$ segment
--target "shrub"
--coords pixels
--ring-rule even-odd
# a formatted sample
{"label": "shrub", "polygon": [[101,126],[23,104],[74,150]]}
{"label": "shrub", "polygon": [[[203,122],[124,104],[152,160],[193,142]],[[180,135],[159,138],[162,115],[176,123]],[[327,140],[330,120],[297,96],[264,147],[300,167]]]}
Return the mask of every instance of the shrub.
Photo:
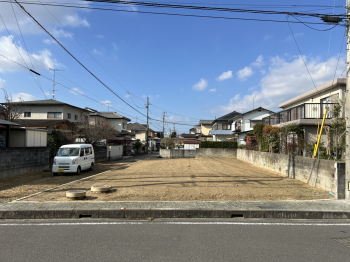
{"label": "shrub", "polygon": [[235,141],[201,141],[200,146],[200,148],[237,148],[237,142]]}

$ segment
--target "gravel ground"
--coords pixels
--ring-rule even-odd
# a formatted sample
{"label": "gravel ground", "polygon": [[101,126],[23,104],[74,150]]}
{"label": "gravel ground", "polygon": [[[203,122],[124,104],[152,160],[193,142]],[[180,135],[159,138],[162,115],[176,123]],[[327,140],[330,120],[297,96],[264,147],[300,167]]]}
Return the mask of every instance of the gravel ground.
{"label": "gravel ground", "polygon": [[[120,169],[106,172],[102,174],[60,187],[51,191],[39,194],[21,201],[69,201],[65,196],[66,190],[79,189],[86,190],[86,200],[93,201],[191,201],[195,200],[204,201],[271,200],[300,200],[335,199],[329,193],[324,190],[310,186],[302,182],[284,177],[279,174],[241,160],[233,159],[200,157],[195,159],[156,159],[146,160],[124,166]],[[108,185],[113,189],[106,194],[91,193],[90,188],[94,185]],[[35,183],[25,186],[21,194],[26,195],[37,192],[39,188],[34,189]],[[48,184],[44,177],[39,189],[46,189],[52,187],[52,183]],[[63,177],[55,178],[51,177],[47,180],[57,179],[56,183]],[[1,190],[0,197],[4,194]]]}

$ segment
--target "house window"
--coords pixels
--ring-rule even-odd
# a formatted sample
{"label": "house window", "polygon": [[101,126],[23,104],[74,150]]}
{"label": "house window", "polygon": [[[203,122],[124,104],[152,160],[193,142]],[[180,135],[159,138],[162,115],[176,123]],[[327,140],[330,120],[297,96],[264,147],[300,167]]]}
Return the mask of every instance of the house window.
{"label": "house window", "polygon": [[229,124],[222,124],[222,130],[230,130],[231,128],[230,129],[231,125]]}
{"label": "house window", "polygon": [[75,120],[78,120],[78,115],[75,115]]}
{"label": "house window", "polygon": [[252,128],[257,124],[262,124],[262,120],[250,120],[250,127]]}
{"label": "house window", "polygon": [[71,119],[71,113],[67,113],[67,118],[70,119]]}
{"label": "house window", "polygon": [[48,112],[47,114],[47,118],[62,118],[62,112]]}
{"label": "house window", "polygon": [[123,123],[123,129],[125,129],[125,123]]}
{"label": "house window", "polygon": [[24,117],[31,117],[31,112],[24,112]]}
{"label": "house window", "polygon": [[84,115],[83,116],[83,121],[88,121],[88,117]]}
{"label": "house window", "polygon": [[239,122],[235,122],[235,131],[237,132],[241,132],[241,121],[237,121]]}
{"label": "house window", "polygon": [[141,134],[141,131],[140,130],[136,130],[135,133],[136,134]]}

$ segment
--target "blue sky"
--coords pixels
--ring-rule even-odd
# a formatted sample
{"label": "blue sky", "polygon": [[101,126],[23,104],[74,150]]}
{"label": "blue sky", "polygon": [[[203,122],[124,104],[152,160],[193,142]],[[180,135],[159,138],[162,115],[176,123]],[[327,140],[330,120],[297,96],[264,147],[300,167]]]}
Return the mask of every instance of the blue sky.
{"label": "blue sky", "polygon": [[[261,106],[278,112],[278,104],[314,88],[313,84],[301,58],[287,23],[280,23],[234,20],[171,16],[148,14],[77,9],[60,7],[46,7],[64,26],[58,23],[42,5],[23,5],[31,14],[62,42],[65,47],[96,75],[135,108],[145,114],[145,97],[150,96],[152,118],[160,119],[164,108],[167,113],[167,120],[189,125],[198,123],[199,119],[213,119],[235,110],[240,112],[253,109],[253,97],[256,107]],[[126,105],[90,75],[17,8],[13,5],[29,53],[36,71],[52,79],[54,73],[47,68],[64,69],[56,75],[57,82],[77,91],[78,94],[57,84],[56,100],[81,107],[90,107],[102,111],[107,111],[106,102],[110,104],[112,110],[145,124],[144,117]],[[344,42],[337,69],[338,56],[346,28],[339,26],[330,31],[322,32],[310,29],[302,24],[290,24],[316,86],[332,80],[335,74],[339,78],[345,67],[346,47]],[[20,97],[26,100],[51,98],[52,81],[39,77],[45,96],[28,71],[0,56],[0,87],[5,88],[16,100]],[[0,14],[9,30],[11,37],[0,19],[0,53],[24,65],[23,59],[32,68],[10,4],[0,2]],[[59,0],[64,3],[84,4],[88,6],[115,6],[121,9],[132,11],[174,12],[178,13],[264,19],[286,20],[286,15],[238,14],[229,14],[221,12],[160,9],[135,6],[123,6]],[[275,5],[263,8],[268,10],[333,13],[333,8],[317,7],[303,7],[299,5],[345,5],[345,1],[324,0],[296,1],[271,1],[264,1],[263,5]],[[261,9],[262,1],[215,1],[203,0],[201,5],[238,8]],[[109,73],[108,73],[74,40],[73,35]],[[177,125],[178,132],[187,132],[190,127]],[[163,124],[151,121],[153,129],[161,129]],[[303,21],[322,22],[316,18],[304,18]],[[344,13],[345,9],[335,7],[335,14]],[[287,4],[298,5],[293,8],[276,6]],[[331,26],[312,25],[319,29],[326,29]],[[20,50],[23,60],[19,55],[15,45]],[[194,1],[177,1],[184,4]],[[156,2],[174,2],[168,0]],[[290,21],[297,21],[291,16]],[[168,124],[167,130],[173,125]],[[231,4],[253,5],[247,6]]]}

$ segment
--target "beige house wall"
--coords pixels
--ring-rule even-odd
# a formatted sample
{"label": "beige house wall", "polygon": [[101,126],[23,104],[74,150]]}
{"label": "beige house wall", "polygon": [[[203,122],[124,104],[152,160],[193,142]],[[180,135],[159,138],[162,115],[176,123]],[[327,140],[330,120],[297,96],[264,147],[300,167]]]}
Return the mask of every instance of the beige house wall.
{"label": "beige house wall", "polygon": [[207,125],[201,124],[201,131],[203,135],[209,135],[210,130],[212,130],[212,126],[211,125]]}
{"label": "beige house wall", "polygon": [[[321,101],[321,99],[326,98],[333,95],[338,94],[339,94],[339,99],[342,99],[344,96],[346,87],[342,85],[343,86],[336,86],[333,88],[329,90],[327,90],[318,94],[316,94],[311,98],[306,98],[295,103],[290,104],[282,108],[285,110],[302,104],[307,103],[320,103]],[[339,101],[334,101],[334,103],[337,103]]]}

